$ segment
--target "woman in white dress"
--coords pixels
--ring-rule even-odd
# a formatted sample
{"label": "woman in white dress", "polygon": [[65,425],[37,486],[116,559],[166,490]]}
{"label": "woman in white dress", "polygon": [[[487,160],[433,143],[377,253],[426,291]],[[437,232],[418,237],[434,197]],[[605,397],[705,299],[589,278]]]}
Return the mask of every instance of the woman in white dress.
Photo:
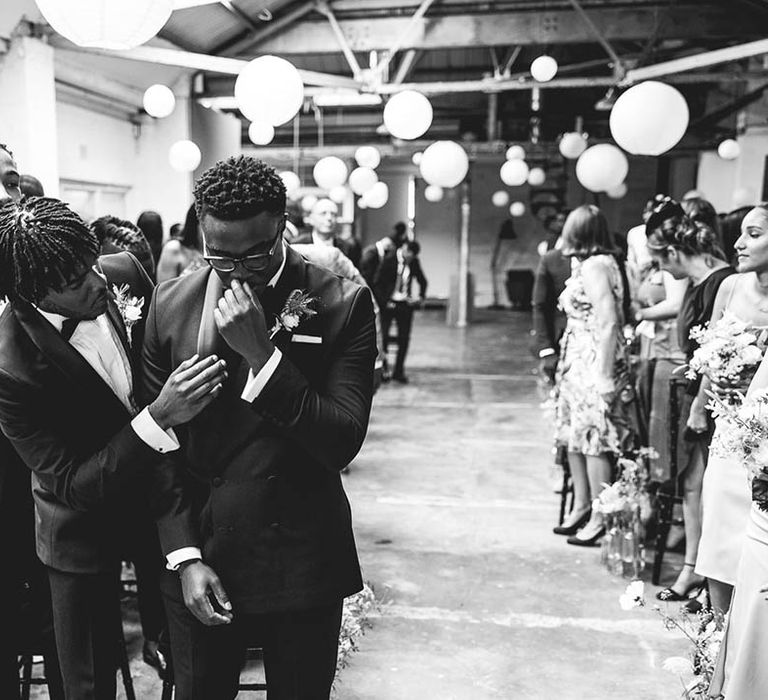
{"label": "woman in white dress", "polygon": [[[695,572],[708,578],[711,601],[714,607],[724,612],[728,610],[737,571],[742,542],[750,510],[750,493],[743,467],[737,459],[718,456],[710,453],[704,477],[702,500],[702,532]],[[768,333],[768,209],[758,205],[743,220],[741,234],[735,245],[737,275],[729,276],[720,286],[713,311],[712,324],[721,318],[726,311],[748,325],[758,338],[761,349],[765,352],[765,338]],[[734,388],[744,391],[752,378],[751,373],[740,386]]]}

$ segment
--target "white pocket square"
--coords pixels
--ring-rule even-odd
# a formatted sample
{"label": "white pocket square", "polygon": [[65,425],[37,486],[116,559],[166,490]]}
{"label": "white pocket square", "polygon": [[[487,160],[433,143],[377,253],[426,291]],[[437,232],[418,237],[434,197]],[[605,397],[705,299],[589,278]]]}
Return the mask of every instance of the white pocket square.
{"label": "white pocket square", "polygon": [[292,342],[296,343],[315,344],[322,344],[322,336],[316,336],[297,334],[292,335]]}

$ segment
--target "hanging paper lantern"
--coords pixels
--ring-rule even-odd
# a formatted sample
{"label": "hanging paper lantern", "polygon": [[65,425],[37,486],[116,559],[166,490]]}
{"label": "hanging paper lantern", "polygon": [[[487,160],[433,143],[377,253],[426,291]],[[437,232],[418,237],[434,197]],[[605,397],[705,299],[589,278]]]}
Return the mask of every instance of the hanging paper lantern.
{"label": "hanging paper lantern", "polygon": [[319,197],[309,194],[304,196],[301,200],[300,204],[302,209],[307,212],[311,211],[317,202]]}
{"label": "hanging paper lantern", "polygon": [[510,213],[513,217],[520,217],[524,215],[526,211],[526,207],[521,201],[516,201],[511,204],[509,209]]}
{"label": "hanging paper lantern", "polygon": [[359,209],[363,210],[368,208],[368,206],[366,202],[364,197],[360,197],[358,200],[357,204]]}
{"label": "hanging paper lantern", "polygon": [[626,178],[628,171],[628,162],[626,157],[620,149],[611,144],[598,144],[587,149],[579,158],[576,165],[576,173],[578,181],[587,189],[594,192],[606,191],[619,186]]}
{"label": "hanging paper lantern", "polygon": [[609,120],[611,133],[616,143],[630,154],[659,156],[674,147],[684,137],[689,121],[689,111],[687,103],[682,94],[674,87],[657,81],[646,81],[630,88],[619,97],[612,109]]}
{"label": "hanging paper lantern", "polygon": [[329,197],[334,203],[340,204],[344,202],[348,195],[349,190],[344,186],[343,185],[332,188],[329,193]]}
{"label": "hanging paper lantern", "polygon": [[292,198],[296,191],[300,188],[301,184],[300,178],[293,171],[283,171],[279,173],[279,175],[285,185],[287,198]]}
{"label": "hanging paper lantern", "polygon": [[559,146],[560,153],[566,158],[571,159],[577,159],[587,148],[587,140],[583,134],[575,132],[568,132],[563,135],[560,141]]}
{"label": "hanging paper lantern", "polygon": [[720,143],[717,150],[720,157],[725,160],[733,160],[739,157],[740,153],[740,146],[736,140],[732,139],[726,139]]}
{"label": "hanging paper lantern", "polygon": [[522,146],[517,145],[513,145],[507,149],[506,154],[506,160],[524,160],[526,156],[526,153]]}
{"label": "hanging paper lantern", "polygon": [[378,181],[378,176],[374,170],[369,167],[357,167],[349,174],[349,186],[355,194],[363,195],[371,189]]}
{"label": "hanging paper lantern", "polygon": [[238,108],[247,119],[264,123],[274,126],[279,126],[293,119],[302,106],[304,98],[304,88],[302,79],[298,71],[290,62],[275,56],[267,55],[252,60],[240,71],[235,83],[235,98]]}
{"label": "hanging paper lantern", "polygon": [[176,101],[174,94],[171,89],[164,85],[160,84],[154,84],[145,91],[143,98],[143,105],[146,112],[151,116],[157,118],[164,118],[170,115],[174,110]]}
{"label": "hanging paper lantern", "polygon": [[534,60],[529,68],[533,79],[539,82],[548,82],[554,78],[558,69],[558,64],[556,60],[550,56],[546,55],[541,55]]}
{"label": "hanging paper lantern", "polygon": [[377,168],[381,161],[381,155],[378,149],[373,146],[360,146],[355,153],[355,159],[358,165],[362,167],[373,169]]}
{"label": "hanging paper lantern", "polygon": [[427,132],[432,123],[433,115],[432,105],[426,97],[420,93],[412,90],[405,90],[392,96],[385,106],[383,114],[384,123],[390,134],[396,138],[411,140],[418,138]]}
{"label": "hanging paper lantern", "polygon": [[418,167],[420,164],[423,156],[423,152],[417,152],[413,154],[412,159],[411,159],[413,164]]}
{"label": "hanging paper lantern", "polygon": [[546,180],[546,173],[542,168],[536,167],[530,170],[527,181],[530,186],[538,187],[544,184]]}
{"label": "hanging paper lantern", "polygon": [[315,165],[313,169],[313,176],[318,186],[326,190],[330,190],[345,183],[347,178],[348,172],[347,166],[340,158],[333,156],[328,156],[319,160]]}
{"label": "hanging paper lantern", "polygon": [[171,0],[96,0],[36,0],[39,9],[43,16],[55,31],[79,46],[116,50],[124,50],[137,47],[157,35],[169,19],[173,8]]}
{"label": "hanging paper lantern", "polygon": [[388,186],[384,182],[378,181],[363,197],[368,208],[377,209],[381,208],[387,203],[389,196]]}
{"label": "hanging paper lantern", "polygon": [[609,198],[617,200],[622,198],[628,193],[628,188],[626,184],[622,182],[617,186],[606,191],[606,193]]}
{"label": "hanging paper lantern", "polygon": [[248,131],[249,138],[254,145],[267,145],[273,140],[275,133],[274,127],[270,124],[255,121],[250,124]]}
{"label": "hanging paper lantern", "polygon": [[419,166],[422,177],[429,184],[437,185],[444,188],[450,188],[454,187],[464,180],[469,168],[469,162],[467,154],[460,145],[452,141],[437,141],[429,146],[424,152]]}
{"label": "hanging paper lantern", "polygon": [[492,202],[494,206],[499,207],[504,207],[508,204],[510,199],[509,195],[506,191],[500,190],[493,193],[492,198]]}
{"label": "hanging paper lantern", "polygon": [[169,161],[172,168],[180,172],[192,172],[199,166],[202,158],[201,152],[198,146],[193,142],[189,140],[181,140],[174,143],[169,150]]}
{"label": "hanging paper lantern", "polygon": [[520,186],[526,183],[529,173],[529,168],[526,162],[522,160],[515,159],[506,161],[502,166],[500,170],[500,176],[503,183],[509,186]]}
{"label": "hanging paper lantern", "polygon": [[443,188],[437,185],[429,185],[425,188],[424,195],[426,200],[434,203],[443,200],[444,192]]}

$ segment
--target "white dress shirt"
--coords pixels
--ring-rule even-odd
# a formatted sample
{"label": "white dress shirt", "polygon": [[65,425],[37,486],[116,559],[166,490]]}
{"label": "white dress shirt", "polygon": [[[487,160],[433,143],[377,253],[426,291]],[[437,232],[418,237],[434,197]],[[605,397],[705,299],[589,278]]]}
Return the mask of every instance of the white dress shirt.
{"label": "white dress shirt", "polygon": [[408,296],[407,292],[410,275],[410,266],[406,265],[403,256],[402,250],[398,250],[396,254],[397,258],[397,272],[396,285],[392,295],[391,300],[396,302],[408,300]]}
{"label": "white dress shirt", "polygon": [[312,237],[313,244],[318,245],[330,247],[334,247],[334,240],[333,236],[326,238],[324,238],[317,233],[313,230],[311,235]]}
{"label": "white dress shirt", "polygon": [[[173,451],[179,448],[179,443],[172,429],[165,431],[158,426],[147,408],[140,412],[134,401],[132,386],[133,379],[129,359],[115,329],[105,313],[96,319],[80,321],[69,341],[70,345],[86,360],[134,417],[131,424],[138,437],[157,452],[164,453]],[[40,314],[60,333],[66,317],[37,309]]]}

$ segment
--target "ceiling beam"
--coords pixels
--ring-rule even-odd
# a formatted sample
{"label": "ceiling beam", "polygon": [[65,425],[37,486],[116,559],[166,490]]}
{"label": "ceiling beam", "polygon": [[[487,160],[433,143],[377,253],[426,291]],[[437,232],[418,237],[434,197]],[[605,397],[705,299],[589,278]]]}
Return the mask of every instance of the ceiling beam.
{"label": "ceiling beam", "polygon": [[408,76],[421,54],[422,53],[410,48],[403,55],[396,72],[391,82],[394,84],[402,84]]}
{"label": "ceiling beam", "polygon": [[690,129],[698,129],[704,127],[714,126],[724,119],[756,102],[761,99],[768,88],[768,82],[761,86],[733,100],[727,104],[706,114],[691,122]]}
{"label": "ceiling beam", "polygon": [[[385,51],[400,41],[399,49],[441,49],[494,46],[592,43],[596,40],[592,28],[583,22],[574,22],[574,12],[570,9],[533,12],[492,12],[426,16],[413,25],[409,16],[346,19],[337,12],[340,27],[354,52]],[[712,41],[765,37],[761,23],[755,22],[751,13],[734,12],[726,8],[709,5],[692,12],[690,7],[672,5],[665,11],[667,19],[658,39],[706,39]],[[306,16],[303,22],[295,20],[270,37],[253,37],[250,47],[258,46],[259,53],[274,53],[278,55],[338,53],[338,42],[326,20]],[[630,6],[586,11],[592,23],[607,41],[646,41],[658,26],[659,7]],[[240,44],[241,52],[249,47]],[[409,26],[413,31],[406,35]]]}

